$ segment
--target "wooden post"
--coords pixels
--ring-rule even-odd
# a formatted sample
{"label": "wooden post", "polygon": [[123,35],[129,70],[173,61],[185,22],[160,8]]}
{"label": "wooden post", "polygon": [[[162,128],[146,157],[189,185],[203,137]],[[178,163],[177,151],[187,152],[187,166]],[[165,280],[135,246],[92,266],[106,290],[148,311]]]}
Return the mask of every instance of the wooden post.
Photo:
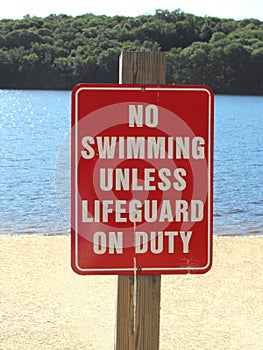
{"label": "wooden post", "polygon": [[134,312],[134,276],[118,276],[117,306],[117,320],[116,331],[115,350],[122,350],[126,349],[129,350],[134,350],[135,343],[134,338],[134,327],[135,323]]}
{"label": "wooden post", "polygon": [[[115,350],[159,350],[160,297],[161,283],[161,275],[141,275],[137,276],[118,276],[118,283],[117,308],[117,325]],[[163,84],[166,80],[166,55],[162,52],[123,52],[120,57],[119,83],[144,84]]]}
{"label": "wooden post", "polygon": [[120,57],[119,78],[119,83],[142,84],[164,84],[166,81],[166,54],[163,52],[122,52]]}

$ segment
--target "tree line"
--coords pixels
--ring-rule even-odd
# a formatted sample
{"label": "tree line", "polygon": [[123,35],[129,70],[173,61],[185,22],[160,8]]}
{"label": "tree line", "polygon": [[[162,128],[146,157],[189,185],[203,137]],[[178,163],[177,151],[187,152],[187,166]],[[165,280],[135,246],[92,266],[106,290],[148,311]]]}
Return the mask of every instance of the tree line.
{"label": "tree line", "polygon": [[0,21],[0,88],[65,89],[71,89],[79,82],[118,83],[118,59],[121,51],[167,51],[167,84],[204,84],[210,86],[216,93],[237,94],[263,94],[263,77],[262,73],[263,59],[263,22],[255,19],[246,19],[239,21],[231,19],[221,19],[214,17],[201,17],[185,13],[178,9],[170,12],[166,10],[156,10],[155,15],[144,15],[135,17],[119,16],[98,16],[89,13],[82,16],[73,17],[65,15],[50,15],[44,18],[26,16],[20,20],[4,19]]}

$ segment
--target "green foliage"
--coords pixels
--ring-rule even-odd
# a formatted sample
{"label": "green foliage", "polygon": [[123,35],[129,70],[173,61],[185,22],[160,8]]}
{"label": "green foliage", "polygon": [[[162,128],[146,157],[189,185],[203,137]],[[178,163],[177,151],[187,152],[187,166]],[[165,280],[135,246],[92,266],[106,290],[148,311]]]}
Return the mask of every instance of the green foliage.
{"label": "green foliage", "polygon": [[263,77],[262,73],[263,59],[263,22],[253,19],[247,19],[240,21],[210,17],[200,17],[185,13],[178,9],[171,12],[167,10],[156,10],[155,15],[148,15],[133,17],[115,16],[111,17],[94,15],[89,13],[82,16],[73,17],[65,15],[50,15],[45,18],[31,17],[27,15],[21,20],[0,20],[0,88],[27,88],[70,89],[79,82],[118,82],[118,57],[122,51],[167,51],[167,83],[175,84],[204,84],[209,86],[217,93],[263,94]]}

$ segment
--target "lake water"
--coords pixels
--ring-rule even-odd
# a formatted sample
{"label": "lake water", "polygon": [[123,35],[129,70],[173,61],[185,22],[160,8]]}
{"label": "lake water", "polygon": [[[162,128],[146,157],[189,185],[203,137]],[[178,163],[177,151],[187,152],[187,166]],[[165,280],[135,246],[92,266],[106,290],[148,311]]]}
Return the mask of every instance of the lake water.
{"label": "lake water", "polygon": [[[69,233],[70,192],[69,187],[69,160],[70,148],[69,144],[70,128],[70,92],[0,90],[0,234],[4,235],[21,234],[42,234],[49,235]],[[263,120],[263,97],[239,96],[215,96],[215,149],[214,200],[214,234],[263,235],[263,197],[262,193],[263,134],[262,130]]]}

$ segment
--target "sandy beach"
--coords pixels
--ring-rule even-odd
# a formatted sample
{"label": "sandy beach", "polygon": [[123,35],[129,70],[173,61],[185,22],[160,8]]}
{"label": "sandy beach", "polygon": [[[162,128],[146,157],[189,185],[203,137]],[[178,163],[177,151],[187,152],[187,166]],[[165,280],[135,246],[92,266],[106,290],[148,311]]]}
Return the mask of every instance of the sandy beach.
{"label": "sandy beach", "polygon": [[[79,276],[72,272],[70,265],[70,238],[58,236],[10,237],[0,237],[1,313],[0,350],[56,350],[107,350],[114,349],[115,318],[116,310],[116,276]],[[211,350],[263,350],[263,237],[214,237],[214,263],[212,269],[207,274],[198,276],[162,276],[161,303],[161,319],[160,350]]]}

